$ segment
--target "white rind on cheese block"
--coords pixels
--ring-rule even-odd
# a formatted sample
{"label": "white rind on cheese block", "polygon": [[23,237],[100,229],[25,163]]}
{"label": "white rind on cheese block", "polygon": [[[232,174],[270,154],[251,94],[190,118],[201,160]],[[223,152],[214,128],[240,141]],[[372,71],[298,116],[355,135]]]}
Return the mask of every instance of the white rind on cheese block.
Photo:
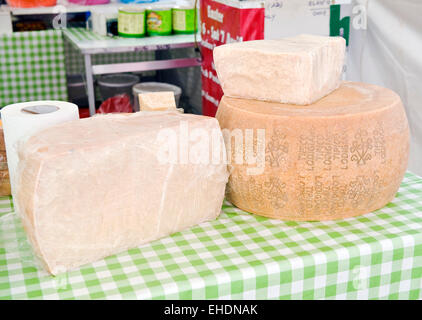
{"label": "white rind on cheese block", "polygon": [[299,106],[225,97],[221,100],[216,116],[224,133],[250,129],[254,129],[253,150],[257,150],[256,138],[258,129],[265,129],[265,150],[261,156],[265,164],[261,174],[250,175],[247,170],[257,165],[235,162],[235,154],[245,152],[246,144],[236,150],[235,138],[228,136],[226,143],[230,157],[230,176],[227,190],[228,200],[238,207],[250,212],[272,218],[290,220],[327,220],[351,217],[371,212],[384,206],[393,199],[400,185],[406,169],[409,155],[409,131],[407,118],[399,96],[391,90],[374,85],[352,82],[344,82],[337,90],[314,104],[306,106]]}
{"label": "white rind on cheese block", "polygon": [[259,40],[226,44],[215,48],[213,52],[215,68],[225,96],[302,105],[310,104],[325,96],[337,88],[340,84],[345,52],[345,40],[340,37],[328,37],[309,35],[299,35],[299,36],[277,40]]}
{"label": "white rind on cheese block", "polygon": [[180,140],[179,146],[186,143],[186,148],[196,147],[197,140],[181,138],[181,126],[190,132],[199,128],[204,132],[216,133],[217,142],[224,143],[217,120],[213,118],[169,112],[151,112],[126,115],[114,114],[70,122],[43,130],[29,138],[21,150],[19,170],[19,184],[17,202],[27,234],[37,254],[41,259],[49,272],[56,274],[168,235],[205,221],[215,219],[220,213],[228,176],[226,160],[193,164],[189,162],[164,162],[158,158],[162,144],[158,138],[163,128]]}
{"label": "white rind on cheese block", "polygon": [[163,111],[167,110],[176,109],[175,97],[173,91],[164,91],[162,92],[157,92],[141,93],[138,95],[140,108],[141,111]]}

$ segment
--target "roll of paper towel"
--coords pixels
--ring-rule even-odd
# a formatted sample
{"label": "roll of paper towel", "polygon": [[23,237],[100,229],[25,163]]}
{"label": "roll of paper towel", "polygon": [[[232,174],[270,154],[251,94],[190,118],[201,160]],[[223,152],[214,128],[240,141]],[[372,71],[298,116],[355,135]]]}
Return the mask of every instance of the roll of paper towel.
{"label": "roll of paper towel", "polygon": [[9,105],[1,109],[1,118],[3,125],[5,144],[12,194],[13,198],[16,191],[15,186],[16,172],[18,168],[18,147],[21,142],[24,141],[33,134],[38,131],[56,124],[68,121],[79,119],[78,108],[75,104],[61,101],[34,101]]}

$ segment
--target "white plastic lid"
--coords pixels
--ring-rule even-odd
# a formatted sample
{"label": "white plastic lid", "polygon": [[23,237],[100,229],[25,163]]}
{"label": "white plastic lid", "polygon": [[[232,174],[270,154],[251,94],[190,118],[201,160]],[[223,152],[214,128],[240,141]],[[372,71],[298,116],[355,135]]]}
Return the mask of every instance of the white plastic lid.
{"label": "white plastic lid", "polygon": [[179,94],[180,95],[182,91],[181,88],[175,85],[167,83],[159,82],[140,82],[142,83],[135,84],[132,88],[133,93],[135,94],[151,92],[170,91],[174,91],[175,95]]}
{"label": "white plastic lid", "polygon": [[98,84],[108,87],[122,87],[131,86],[139,82],[140,78],[136,75],[130,74],[109,74],[111,75],[106,75],[99,78],[98,80]]}
{"label": "white plastic lid", "polygon": [[134,5],[130,6],[125,6],[119,7],[119,12],[122,11],[120,12],[137,13],[141,13],[145,11],[145,7],[137,6],[133,6]]}

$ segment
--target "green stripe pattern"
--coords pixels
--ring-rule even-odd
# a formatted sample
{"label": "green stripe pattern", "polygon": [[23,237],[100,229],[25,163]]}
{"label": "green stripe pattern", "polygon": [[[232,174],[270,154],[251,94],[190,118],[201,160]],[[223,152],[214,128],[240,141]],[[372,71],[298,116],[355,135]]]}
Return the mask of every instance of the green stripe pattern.
{"label": "green stripe pattern", "polygon": [[43,270],[39,261],[33,255],[18,217],[7,204],[11,205],[10,198],[1,198],[0,237],[0,299],[340,299],[421,299],[422,259],[422,178],[411,173],[407,173],[395,199],[384,208],[362,216],[338,221],[312,222],[290,222],[274,220],[253,215],[238,209],[226,201],[222,208],[222,213],[217,220],[205,223],[176,234],[104,259],[56,277],[51,276]]}
{"label": "green stripe pattern", "polygon": [[16,32],[10,35],[0,35],[0,108],[9,104],[28,101],[39,100],[67,100],[67,95],[64,50],[61,30],[48,30],[46,31],[22,32]]}

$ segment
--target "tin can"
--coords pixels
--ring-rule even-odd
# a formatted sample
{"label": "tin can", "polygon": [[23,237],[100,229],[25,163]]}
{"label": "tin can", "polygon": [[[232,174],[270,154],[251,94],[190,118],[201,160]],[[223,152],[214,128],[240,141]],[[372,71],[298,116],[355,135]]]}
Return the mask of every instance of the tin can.
{"label": "tin can", "polygon": [[126,37],[145,37],[145,9],[138,7],[132,6],[134,7],[125,7],[119,8],[118,15],[118,32],[119,36]]}
{"label": "tin can", "polygon": [[196,21],[198,18],[197,16],[195,20],[195,7],[188,5],[180,5],[182,6],[177,6],[172,9],[173,25],[173,32],[176,34],[190,34],[195,33],[197,29],[196,25],[197,25]]}
{"label": "tin can", "polygon": [[147,32],[148,34],[153,36],[156,35],[170,35],[172,32],[172,9],[168,7],[164,7],[154,8],[151,7],[146,10]]}

